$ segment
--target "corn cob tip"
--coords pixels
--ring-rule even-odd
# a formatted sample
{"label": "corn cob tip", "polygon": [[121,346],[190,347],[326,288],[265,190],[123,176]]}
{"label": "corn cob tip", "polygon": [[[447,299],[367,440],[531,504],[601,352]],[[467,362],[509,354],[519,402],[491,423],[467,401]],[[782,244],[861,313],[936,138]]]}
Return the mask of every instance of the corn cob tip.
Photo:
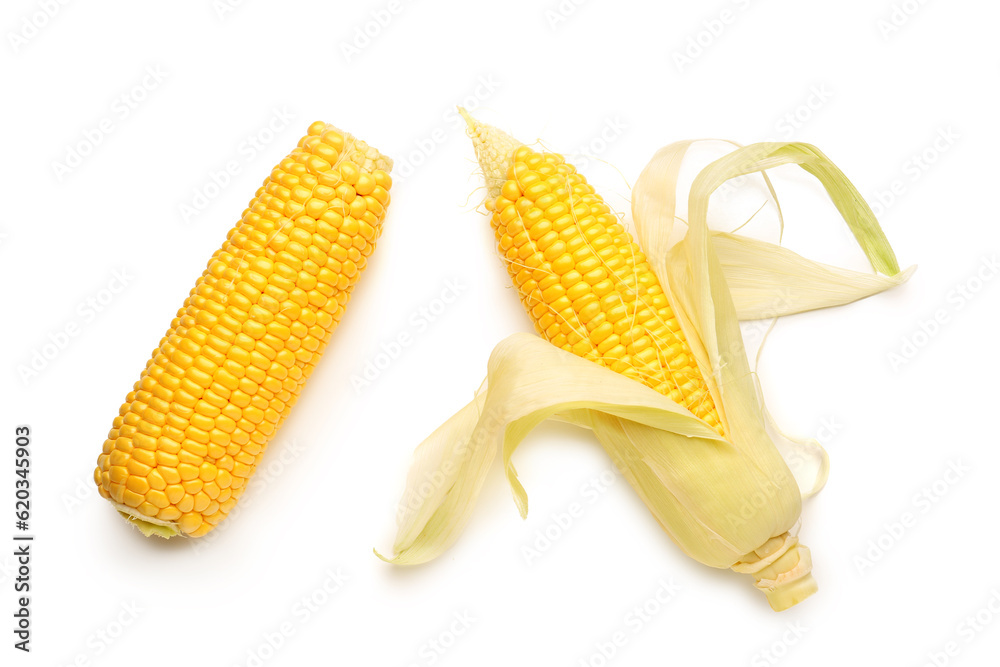
{"label": "corn cob tip", "polygon": [[751,574],[755,580],[754,585],[764,593],[773,611],[783,611],[805,600],[818,591],[818,586],[811,573],[812,563],[809,549],[799,543],[798,538],[786,532],[780,536],[772,538],[761,547],[747,555],[732,567],[733,571]]}
{"label": "corn cob tip", "polygon": [[472,140],[477,159],[482,170],[487,191],[486,200],[487,206],[496,199],[508,177],[507,173],[512,161],[513,151],[523,144],[508,134],[490,125],[480,122],[470,115],[467,110],[459,105],[458,110],[467,123],[466,132]]}
{"label": "corn cob tip", "polygon": [[388,174],[392,170],[393,160],[365,142],[358,139],[352,134],[324,121],[316,121],[309,125],[306,136],[300,141],[300,146],[304,146],[310,137],[319,137],[321,141],[326,141],[334,150],[338,162],[349,155],[355,166],[370,172],[380,170]]}

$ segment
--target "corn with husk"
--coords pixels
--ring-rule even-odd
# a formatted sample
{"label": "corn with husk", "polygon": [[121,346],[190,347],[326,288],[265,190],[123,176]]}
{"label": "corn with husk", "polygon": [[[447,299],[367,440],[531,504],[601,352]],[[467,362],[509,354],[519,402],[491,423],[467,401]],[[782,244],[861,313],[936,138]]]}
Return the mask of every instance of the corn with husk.
{"label": "corn with husk", "polygon": [[[499,452],[521,516],[529,506],[511,457],[534,425],[553,417],[590,429],[670,537],[690,556],[709,566],[749,573],[775,610],[790,608],[816,591],[809,550],[796,538],[802,498],[817,492],[825,482],[828,465],[825,450],[815,441],[794,441],[781,434],[766,411],[743,344],[738,321],[778,316],[847,303],[904,282],[912,270],[902,272],[869,207],[842,173],[816,147],[800,143],[762,143],[740,148],[704,168],[690,188],[688,228],[682,240],[672,244],[676,185],[681,163],[692,142],[675,143],[656,152],[632,191],[632,213],[641,249],[582,175],[560,155],[537,151],[463,113],[487,186],[486,205],[507,270],[540,336],[519,333],[500,342],[489,359],[487,378],[475,399],[420,444],[407,483],[391,562],[404,565],[426,562],[448,549],[466,524],[491,464]],[[793,163],[820,179],[877,273],[858,273],[810,261],[780,246],[707,228],[709,195],[729,178]]]}

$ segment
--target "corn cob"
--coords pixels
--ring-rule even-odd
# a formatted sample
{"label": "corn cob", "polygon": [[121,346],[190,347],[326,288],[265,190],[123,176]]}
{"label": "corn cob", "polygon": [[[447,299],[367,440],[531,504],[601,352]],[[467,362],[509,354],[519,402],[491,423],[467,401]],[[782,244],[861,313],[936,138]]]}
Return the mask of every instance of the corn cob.
{"label": "corn cob", "polygon": [[265,447],[292,407],[342,315],[351,292],[377,240],[389,198],[391,161],[363,142],[325,123],[315,122],[296,147],[271,172],[190,293],[114,420],[93,476],[101,494],[146,534],[201,536],[212,530],[233,508],[262,457]]}
{"label": "corn cob", "polygon": [[535,152],[495,128],[480,123],[463,111],[488,188],[486,203],[502,259],[537,332],[554,345],[637,380],[681,404],[722,434],[723,430],[716,406],[658,279],[648,265],[641,250],[594,188],[560,154]]}

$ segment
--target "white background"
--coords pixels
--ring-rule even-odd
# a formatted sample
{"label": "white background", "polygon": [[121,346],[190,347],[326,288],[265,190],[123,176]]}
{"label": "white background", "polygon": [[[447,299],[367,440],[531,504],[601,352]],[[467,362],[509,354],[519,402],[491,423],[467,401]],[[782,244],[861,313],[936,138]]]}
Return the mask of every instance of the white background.
{"label": "white background", "polygon": [[[984,665],[1000,652],[1000,618],[986,610],[976,632],[966,619],[1000,598],[997,552],[996,332],[1000,285],[986,263],[1000,246],[996,212],[997,90],[996,3],[926,3],[891,1],[654,3],[600,1],[533,3],[246,1],[227,11],[209,0],[181,8],[130,2],[66,3],[46,20],[35,1],[14,0],[3,8],[0,251],[4,296],[0,540],[13,534],[13,427],[26,422],[34,429],[33,653],[28,657],[12,649],[12,548],[0,548],[2,663],[42,665],[254,665],[351,664],[380,665],[756,665],[923,664],[936,652],[938,664]],[[533,508],[522,523],[497,468],[465,534],[445,556],[426,566],[401,571],[376,559],[371,548],[389,549],[409,456],[418,442],[473,395],[493,346],[508,333],[532,330],[493,248],[470,145],[451,109],[462,101],[489,122],[572,157],[619,211],[627,212],[628,187],[657,147],[684,138],[797,139],[819,145],[875,204],[902,266],[921,266],[909,284],[863,303],[782,320],[769,340],[760,370],[772,410],[788,431],[824,440],[833,462],[829,486],[805,505],[801,538],[812,548],[820,593],[795,609],[775,615],[745,576],[707,568],[679,553],[624,482],[599,485],[610,464],[587,432],[543,424],[515,458]],[[92,470],[115,412],[186,294],[269,170],[319,118],[345,128],[396,159],[396,182],[382,240],[321,365],[270,450],[240,513],[202,541],[142,539],[92,489]],[[856,268],[865,266],[821,188],[799,169],[774,173],[787,217],[786,244],[812,257]],[[713,224],[734,227],[766,200],[759,183],[713,205]],[[359,391],[351,383],[403,331],[412,343]],[[240,169],[189,221],[181,213],[229,161]],[[67,174],[55,167],[107,118],[111,131]],[[575,502],[583,513],[533,559],[525,552]],[[33,356],[73,323],[80,330],[31,377],[21,377]],[[419,324],[451,280],[461,285],[460,296],[427,326]],[[85,302],[104,298],[115,271],[126,271],[128,285],[94,313]],[[318,591],[337,569],[350,578],[332,596]],[[271,137],[266,130],[278,109],[294,119]],[[607,660],[599,648],[620,631],[626,642]],[[655,602],[662,579],[680,587],[671,601]],[[375,35],[354,54],[344,53],[366,26]],[[773,239],[773,208],[767,207],[757,229]],[[292,632],[275,652],[266,643],[283,625]],[[944,319],[930,336],[918,332],[936,313]],[[299,599],[312,596],[325,602],[306,615]],[[724,151],[715,144],[695,157],[703,164]],[[946,476],[951,464],[968,468],[960,477]],[[128,108],[122,94],[144,98]]]}

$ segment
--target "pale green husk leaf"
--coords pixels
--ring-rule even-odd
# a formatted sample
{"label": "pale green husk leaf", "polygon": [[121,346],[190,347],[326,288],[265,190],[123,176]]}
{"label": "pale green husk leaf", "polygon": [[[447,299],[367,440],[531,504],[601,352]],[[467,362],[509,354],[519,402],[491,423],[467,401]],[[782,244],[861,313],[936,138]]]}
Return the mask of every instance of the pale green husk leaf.
{"label": "pale green husk leaf", "polygon": [[854,271],[812,261],[776,244],[725,232],[712,232],[713,243],[736,306],[738,318],[742,321],[776,317],[845,304],[873,295],[900,284],[909,279],[916,267],[911,267],[892,276]]}

